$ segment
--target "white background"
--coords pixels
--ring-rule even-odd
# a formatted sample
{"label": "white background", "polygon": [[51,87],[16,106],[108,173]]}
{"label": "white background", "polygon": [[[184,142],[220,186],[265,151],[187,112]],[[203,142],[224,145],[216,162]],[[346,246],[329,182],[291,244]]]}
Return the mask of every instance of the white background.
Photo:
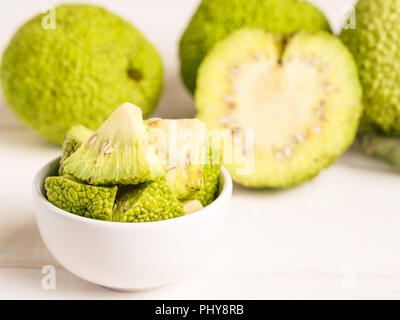
{"label": "white background", "polygon": [[[31,182],[34,174],[42,165],[59,154],[59,148],[46,142],[21,126],[8,109],[0,101],[0,298],[260,298],[400,298],[400,219],[399,174],[388,166],[364,156],[354,147],[334,165],[312,181],[297,188],[284,191],[254,191],[235,186],[230,215],[222,242],[208,261],[184,281],[152,291],[130,294],[109,291],[79,279],[62,269],[50,255],[41,240],[34,220],[31,195]],[[115,1],[96,1],[135,24],[161,52],[166,72],[164,93],[155,115],[174,117],[188,117],[194,115],[193,101],[184,89],[178,76],[177,42],[198,1],[194,0],[153,0]],[[34,14],[58,2],[23,0],[6,1],[0,0],[0,51],[4,48],[18,26]],[[334,29],[339,30],[340,20],[346,6],[354,2],[350,0],[314,1],[328,16]],[[44,290],[41,286],[41,267],[48,263],[57,267],[56,290]]]}

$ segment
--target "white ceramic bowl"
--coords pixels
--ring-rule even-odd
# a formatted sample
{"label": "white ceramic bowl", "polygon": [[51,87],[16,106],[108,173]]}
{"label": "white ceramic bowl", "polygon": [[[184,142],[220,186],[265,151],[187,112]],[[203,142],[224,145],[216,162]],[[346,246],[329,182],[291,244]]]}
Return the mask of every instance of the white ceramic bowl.
{"label": "white ceramic bowl", "polygon": [[45,178],[56,173],[58,166],[59,158],[42,168],[35,178],[33,188],[37,224],[44,242],[51,253],[59,263],[72,273],[86,280],[109,288],[126,291],[134,291],[154,288],[180,279],[198,267],[212,251],[222,232],[229,205],[232,192],[232,181],[226,170],[222,167],[220,176],[221,186],[219,196],[213,203],[201,210],[186,216],[173,219],[155,222],[135,223],[124,223],[93,220],[75,215],[58,208],[50,203],[45,197],[44,182]]}

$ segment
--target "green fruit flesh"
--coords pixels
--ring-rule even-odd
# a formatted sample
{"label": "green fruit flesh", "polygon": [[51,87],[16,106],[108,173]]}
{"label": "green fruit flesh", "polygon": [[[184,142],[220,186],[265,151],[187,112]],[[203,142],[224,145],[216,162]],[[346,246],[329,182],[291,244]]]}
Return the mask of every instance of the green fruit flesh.
{"label": "green fruit flesh", "polygon": [[159,160],[163,167],[166,176],[167,182],[173,193],[179,200],[190,199],[198,191],[203,187],[203,178],[204,156],[206,137],[205,123],[197,119],[189,119],[171,120],[155,118],[145,121],[149,137],[150,144],[154,149]]}
{"label": "green fruit flesh", "polygon": [[196,84],[197,71],[203,59],[214,46],[216,44],[234,31],[244,27],[261,28],[276,33],[285,34],[289,35],[300,30],[314,31],[323,30],[330,31],[329,23],[321,11],[311,4],[303,1],[290,0],[203,0],[191,20],[180,41],[179,52],[181,64],[181,73],[183,81],[190,92],[194,92]]}
{"label": "green fruit flesh", "polygon": [[1,85],[8,105],[25,124],[49,140],[61,144],[66,133],[72,126],[81,124],[95,131],[120,103],[131,102],[141,107],[144,116],[149,115],[155,107],[162,89],[163,74],[160,56],[155,49],[138,30],[126,21],[102,8],[91,5],[62,5],[55,8],[55,29],[44,28],[42,24],[48,18],[49,13],[37,15],[20,28],[10,42],[3,55],[0,70]]}
{"label": "green fruit flesh", "polygon": [[57,177],[48,177],[45,182],[45,188],[47,192],[47,197],[50,202],[56,206],[71,213],[81,216],[94,219],[111,221],[114,202],[118,188],[116,186],[112,187],[103,187],[87,185],[77,182],[74,178],[67,176],[59,176]]}
{"label": "green fruit flesh", "polygon": [[183,202],[182,203],[183,207],[185,214],[185,215],[193,213],[202,209],[203,207],[203,206],[199,200],[187,200]]}
{"label": "green fruit flesh", "polygon": [[122,222],[149,222],[175,218],[184,215],[183,206],[172,193],[165,180],[163,178],[156,181],[145,183],[135,186],[127,186],[120,188],[117,197],[116,205],[114,206],[113,215],[113,221]]}
{"label": "green fruit flesh", "polygon": [[142,118],[141,110],[132,104],[126,103],[119,107],[87,141],[74,153],[64,162],[64,171],[69,174],[82,181],[95,185],[137,184],[148,181],[152,181],[164,175],[163,170],[156,156],[153,148],[149,146],[147,133]]}
{"label": "green fruit flesh", "polygon": [[356,24],[352,27],[349,23],[340,36],[342,40],[348,47],[354,56],[358,66],[360,78],[364,91],[365,112],[362,121],[363,131],[373,131],[380,135],[396,136],[400,138],[400,89],[399,85],[400,69],[400,44],[398,36],[400,32],[400,0],[361,0],[356,4],[354,15]]}
{"label": "green fruit flesh", "polygon": [[71,128],[68,132],[63,142],[62,149],[62,154],[60,162],[59,175],[64,175],[64,168],[63,170],[65,160],[69,157],[85,142],[93,135],[93,131],[81,125],[78,125]]}
{"label": "green fruit flesh", "polygon": [[301,32],[289,38],[277,36],[259,29],[245,29],[235,32],[224,40],[217,44],[200,66],[195,97],[198,118],[206,122],[210,128],[224,129],[224,164],[230,172],[235,181],[246,186],[259,188],[266,187],[282,188],[295,185],[313,177],[330,164],[347,149],[354,139],[362,109],[361,99],[362,93],[355,64],[351,55],[338,39],[326,32],[307,33]]}

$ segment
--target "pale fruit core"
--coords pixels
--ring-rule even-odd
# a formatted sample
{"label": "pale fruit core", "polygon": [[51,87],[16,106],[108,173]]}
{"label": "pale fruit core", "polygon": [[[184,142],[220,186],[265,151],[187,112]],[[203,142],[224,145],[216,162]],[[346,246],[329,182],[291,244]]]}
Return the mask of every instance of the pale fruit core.
{"label": "pale fruit core", "polygon": [[230,111],[227,115],[229,118],[230,126],[255,130],[255,144],[271,150],[280,150],[293,143],[300,142],[313,132],[321,135],[321,119],[324,113],[325,93],[321,86],[322,80],[315,67],[308,63],[299,59],[295,59],[280,64],[265,57],[258,56],[257,59],[251,58],[245,63],[236,66],[235,73],[230,72],[232,92],[223,97],[230,107]]}

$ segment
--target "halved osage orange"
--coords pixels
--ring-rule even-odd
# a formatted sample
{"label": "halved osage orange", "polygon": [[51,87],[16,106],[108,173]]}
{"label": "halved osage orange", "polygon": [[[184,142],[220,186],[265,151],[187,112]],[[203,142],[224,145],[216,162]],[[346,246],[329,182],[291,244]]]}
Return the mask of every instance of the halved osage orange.
{"label": "halved osage orange", "polygon": [[353,57],[339,39],[324,31],[313,33],[301,32],[289,37],[285,37],[269,33],[261,29],[251,29],[245,28],[235,32],[216,45],[203,61],[199,71],[195,95],[196,107],[198,111],[197,117],[207,123],[209,128],[225,129],[224,149],[224,164],[236,182],[250,187],[261,188],[266,187],[281,188],[293,186],[316,176],[321,170],[329,165],[348,148],[354,139],[362,111],[362,90],[359,82],[357,70]]}

